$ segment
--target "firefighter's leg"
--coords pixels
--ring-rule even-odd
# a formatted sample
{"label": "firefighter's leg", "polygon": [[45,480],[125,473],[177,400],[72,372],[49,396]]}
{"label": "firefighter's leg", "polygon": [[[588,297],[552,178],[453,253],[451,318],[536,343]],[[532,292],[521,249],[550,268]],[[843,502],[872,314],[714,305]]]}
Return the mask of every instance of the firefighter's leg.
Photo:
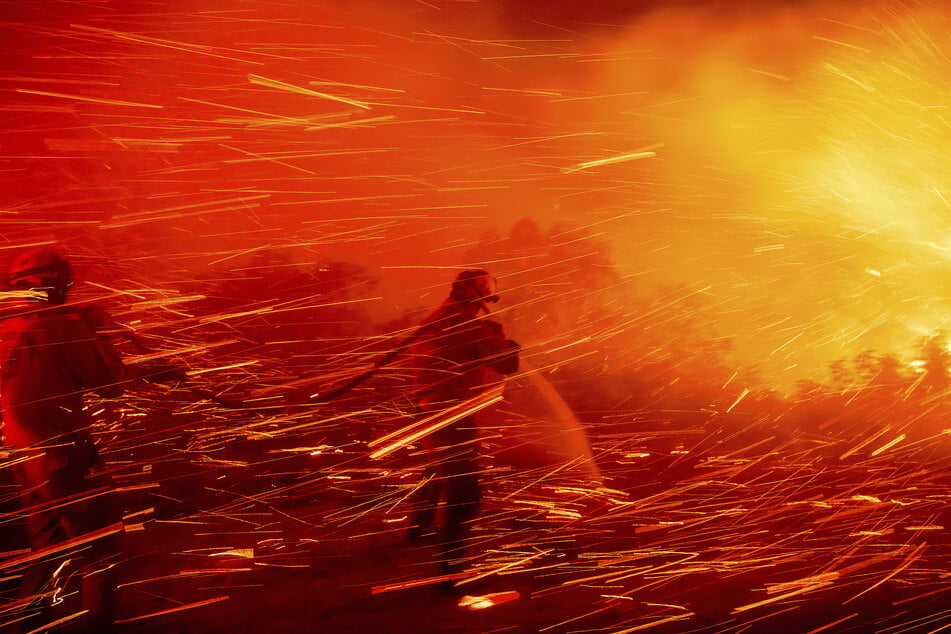
{"label": "firefighter's leg", "polygon": [[[111,484],[94,477],[90,478],[85,463],[69,464],[59,469],[47,470],[38,462],[36,468],[20,470],[17,479],[21,489],[31,548],[40,550],[89,533],[119,521],[119,510],[112,500],[112,493],[96,494],[95,490]],[[107,633],[111,631],[115,610],[115,580],[113,566],[117,551],[116,536],[95,540],[50,558],[41,559],[27,571],[21,586],[21,597],[34,600],[33,615],[25,625],[27,632],[48,622],[52,615],[51,609],[61,598],[66,578],[78,569],[82,577],[80,593],[83,610],[89,610],[84,617],[65,626],[69,632]],[[81,498],[88,494],[94,496],[87,500],[64,502],[67,498]]]}
{"label": "firefighter's leg", "polygon": [[431,532],[435,520],[441,489],[443,483],[437,475],[435,467],[429,464],[424,471],[422,481],[418,484],[416,489],[410,497],[411,514],[409,527],[407,535],[411,539],[419,539]]}
{"label": "firefighter's leg", "polygon": [[[87,555],[87,561],[83,564],[81,595],[81,608],[87,611],[87,616],[83,624],[83,631],[91,633],[100,633],[105,634],[113,631],[116,612],[116,593],[117,581],[114,557],[104,548],[100,548],[98,553],[94,551]],[[101,541],[106,542],[116,538],[112,536]]]}
{"label": "firefighter's leg", "polygon": [[[90,542],[81,557],[81,607],[88,611],[81,624],[80,631],[86,632],[107,633],[113,631],[116,608],[116,568],[119,550],[118,535],[111,535]],[[87,476],[82,481],[83,490],[90,491],[106,488],[106,492],[98,494],[88,500],[65,507],[65,522],[71,537],[76,537],[102,529],[121,520],[121,512],[116,501],[111,479],[100,476]]]}
{"label": "firefighter's leg", "polygon": [[457,572],[462,568],[462,562],[465,556],[466,540],[471,527],[471,522],[475,518],[481,502],[481,491],[477,469],[478,465],[473,456],[453,461],[447,466],[450,472],[446,477],[446,497],[445,514],[440,533],[441,566],[446,573]]}
{"label": "firefighter's leg", "polygon": [[[15,479],[20,488],[20,499],[24,514],[28,541],[32,550],[39,550],[62,542],[68,537],[60,509],[46,509],[53,500],[45,477],[42,471],[37,469],[26,469],[19,465],[13,469]],[[53,590],[52,577],[60,562],[55,559],[47,558],[36,561],[26,569],[20,587],[20,597],[27,600],[36,607],[50,602],[50,594]]]}

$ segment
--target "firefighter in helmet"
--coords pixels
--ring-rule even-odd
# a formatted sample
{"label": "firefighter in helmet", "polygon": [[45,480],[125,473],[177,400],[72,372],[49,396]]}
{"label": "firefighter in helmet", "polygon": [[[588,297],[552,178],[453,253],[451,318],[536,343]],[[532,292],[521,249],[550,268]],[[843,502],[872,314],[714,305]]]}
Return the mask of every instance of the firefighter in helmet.
{"label": "firefighter in helmet", "polygon": [[[432,414],[469,400],[501,381],[501,375],[514,374],[518,368],[519,344],[506,338],[502,325],[481,315],[489,312],[488,305],[498,301],[495,279],[483,269],[462,271],[454,281],[448,298],[423,322],[421,335],[411,350],[416,366],[416,401],[421,414]],[[418,539],[435,532],[440,548],[440,567],[445,574],[460,572],[465,554],[466,536],[481,502],[476,425],[472,416],[466,416],[422,438],[427,460],[423,481],[412,496],[410,539]],[[434,528],[440,499],[444,504],[441,524]]]}
{"label": "firefighter in helmet", "polygon": [[[112,628],[115,600],[115,531],[109,531],[120,519],[107,476],[97,472],[97,449],[89,429],[90,421],[83,408],[83,394],[92,391],[107,398],[121,396],[126,375],[124,365],[108,338],[100,336],[84,316],[66,301],[73,280],[70,264],[53,249],[37,248],[18,255],[11,266],[5,284],[7,297],[15,298],[16,306],[0,326],[0,406],[2,410],[4,443],[15,448],[14,476],[20,486],[31,547],[36,551],[99,531],[102,536],[83,545],[79,554],[67,552],[66,556],[80,563],[82,608],[88,612],[70,626],[84,632],[109,632]],[[62,560],[46,555],[27,570],[21,584],[21,595],[28,613],[25,623],[43,625],[51,620],[51,606],[59,601],[64,567]]]}

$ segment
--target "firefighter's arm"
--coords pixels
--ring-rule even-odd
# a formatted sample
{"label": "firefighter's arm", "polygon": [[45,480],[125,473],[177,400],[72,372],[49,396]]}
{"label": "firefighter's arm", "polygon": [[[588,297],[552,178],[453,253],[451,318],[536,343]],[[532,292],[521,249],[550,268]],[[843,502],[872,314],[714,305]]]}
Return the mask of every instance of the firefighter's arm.
{"label": "firefighter's arm", "polygon": [[93,390],[102,396],[109,398],[120,396],[124,391],[123,382],[126,378],[125,367],[118,353],[108,338],[101,337],[81,319],[69,319],[70,328],[61,345],[61,349],[66,363],[72,373],[84,388]]}
{"label": "firefighter's arm", "polygon": [[[92,328],[101,338],[105,338],[109,344],[116,339],[128,340],[140,353],[147,354],[152,352],[143,339],[131,328],[116,321],[103,309],[97,304],[88,304],[81,309],[81,316],[84,322]],[[162,383],[180,381],[187,379],[186,370],[178,364],[149,361],[138,363],[134,360],[125,366],[125,373],[126,381],[140,379],[155,383]]]}
{"label": "firefighter's arm", "polygon": [[483,321],[491,335],[485,339],[484,357],[488,362],[489,366],[497,372],[504,375],[512,374],[518,371],[520,347],[518,343],[505,337],[504,329],[500,323],[490,320]]}
{"label": "firefighter's arm", "polygon": [[114,342],[126,340],[132,344],[136,350],[142,353],[149,353],[149,348],[134,329],[118,322],[98,304],[92,303],[79,307],[78,313],[82,320],[99,335],[106,337]]}

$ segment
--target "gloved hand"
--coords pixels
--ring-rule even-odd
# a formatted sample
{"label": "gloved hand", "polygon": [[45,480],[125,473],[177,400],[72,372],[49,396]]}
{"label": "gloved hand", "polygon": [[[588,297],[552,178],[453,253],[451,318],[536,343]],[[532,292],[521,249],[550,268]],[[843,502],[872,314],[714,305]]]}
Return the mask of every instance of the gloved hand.
{"label": "gloved hand", "polygon": [[493,331],[493,333],[500,338],[504,338],[504,328],[499,322],[492,320],[485,319],[481,321]]}
{"label": "gloved hand", "polygon": [[517,342],[507,339],[503,343],[503,348],[493,364],[493,368],[501,374],[506,375],[513,374],[518,371],[519,365],[519,358],[520,346]]}
{"label": "gloved hand", "polygon": [[75,458],[77,465],[83,470],[87,470],[91,469],[98,459],[99,451],[98,447],[92,439],[83,437],[74,440],[72,450],[73,458]]}

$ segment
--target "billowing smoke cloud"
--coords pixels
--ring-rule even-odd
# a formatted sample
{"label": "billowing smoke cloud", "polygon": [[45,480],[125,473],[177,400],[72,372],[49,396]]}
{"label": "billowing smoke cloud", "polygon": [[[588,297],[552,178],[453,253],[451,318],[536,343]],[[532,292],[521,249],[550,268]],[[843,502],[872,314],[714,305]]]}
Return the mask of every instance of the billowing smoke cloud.
{"label": "billowing smoke cloud", "polygon": [[[643,135],[665,145],[647,173],[656,181],[652,201],[671,209],[656,229],[670,234],[668,257],[659,257],[660,278],[672,274],[709,287],[710,298],[722,308],[718,326],[735,335],[747,358],[757,358],[774,375],[809,374],[829,359],[876,347],[907,354],[914,339],[947,324],[945,233],[948,208],[943,188],[948,167],[939,150],[951,141],[943,112],[949,86],[938,70],[947,47],[943,16],[918,6],[913,9],[829,4],[759,12],[742,19],[673,11],[646,17],[619,41],[642,44],[661,60],[647,71],[643,84],[653,86],[640,107],[629,109]],[[642,263],[636,249],[620,248],[617,259]],[[619,85],[626,73],[607,72],[605,84]],[[671,97],[661,108],[650,102],[665,94]]]}
{"label": "billowing smoke cloud", "polygon": [[687,3],[658,10],[630,13],[611,34],[603,23],[577,63],[591,66],[574,86],[587,93],[574,101],[578,109],[553,116],[570,132],[598,142],[578,163],[640,155],[637,150],[651,149],[657,156],[602,165],[585,171],[589,180],[558,208],[574,218],[603,218],[614,212],[621,219],[609,229],[617,265],[657,284],[688,284],[704,290],[719,316],[709,323],[710,330],[733,336],[743,359],[758,364],[779,381],[820,374],[826,362],[873,347],[908,356],[916,339],[946,325],[946,161],[940,156],[949,141],[944,109],[949,87],[940,72],[947,49],[946,16],[931,6],[844,3],[754,4],[730,9],[716,3]]}

